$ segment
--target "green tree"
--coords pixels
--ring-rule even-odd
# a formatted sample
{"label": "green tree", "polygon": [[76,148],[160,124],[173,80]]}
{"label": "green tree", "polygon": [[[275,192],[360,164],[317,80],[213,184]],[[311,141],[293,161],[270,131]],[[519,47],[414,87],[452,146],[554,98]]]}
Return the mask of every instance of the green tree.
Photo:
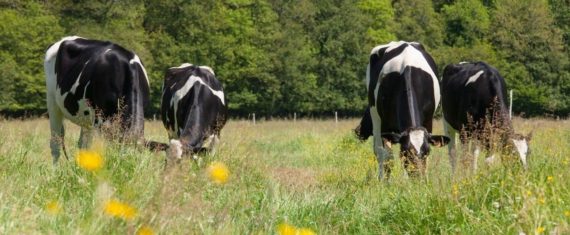
{"label": "green tree", "polygon": [[45,56],[45,51],[49,45],[59,39],[63,34],[63,29],[59,26],[57,18],[45,10],[42,4],[34,2],[23,1],[21,2],[17,1],[0,9],[0,39],[0,83],[4,85],[0,89],[2,100],[0,107],[0,111],[7,112],[15,112],[32,111],[37,112],[45,109],[45,76],[43,72],[43,60]]}
{"label": "green tree", "polygon": [[462,46],[471,45],[479,41],[483,41],[487,35],[490,25],[490,18],[486,8],[480,0],[459,0],[451,5],[444,6],[442,11],[445,21],[445,27],[446,37],[445,41],[446,45]]}
{"label": "green tree", "polygon": [[362,23],[368,26],[366,34],[367,38],[366,37],[367,41],[366,45],[370,45],[371,49],[373,45],[382,44],[391,41],[396,40],[396,36],[393,34],[394,18],[394,10],[389,0],[362,0],[358,2],[358,6],[361,11],[364,17]]}
{"label": "green tree", "polygon": [[[495,45],[506,60],[520,63],[528,72],[530,79],[517,80],[515,71],[521,71],[522,67],[515,70],[506,70],[505,75],[514,88],[521,94],[515,98],[515,110],[533,115],[540,115],[546,113],[558,113],[562,110],[567,109],[568,103],[568,96],[561,93],[561,86],[568,83],[562,79],[560,71],[564,71],[568,64],[568,57],[563,52],[563,43],[561,33],[555,25],[553,17],[545,0],[534,1],[498,0],[491,27],[493,45]],[[522,86],[536,87],[530,90]]]}
{"label": "green tree", "polygon": [[444,35],[443,26],[439,14],[434,11],[433,5],[431,0],[398,0],[393,3],[396,22],[395,33],[398,39],[408,41],[416,41],[421,43],[429,48],[436,48],[443,45]]}

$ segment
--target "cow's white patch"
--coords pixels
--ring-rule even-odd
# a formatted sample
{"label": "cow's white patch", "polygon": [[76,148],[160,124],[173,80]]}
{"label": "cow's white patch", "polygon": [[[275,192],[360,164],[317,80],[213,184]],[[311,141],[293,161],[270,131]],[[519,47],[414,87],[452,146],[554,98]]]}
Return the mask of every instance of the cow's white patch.
{"label": "cow's white patch", "polygon": [[187,80],[184,86],[175,92],[170,102],[170,107],[175,109],[174,110],[174,127],[178,127],[177,119],[177,115],[178,105],[179,101],[183,99],[188,93],[197,81],[198,82],[202,84],[208,88],[215,96],[219,98],[222,104],[225,105],[224,99],[224,95],[223,91],[217,91],[213,89],[209,86],[203,82],[201,78],[193,75],[191,75]]}
{"label": "cow's white patch", "polygon": [[215,140],[218,137],[214,134],[213,134],[209,136],[203,141],[202,147],[206,148],[210,148],[209,149],[214,147],[213,144]]}
{"label": "cow's white patch", "polygon": [[417,154],[420,154],[421,146],[422,146],[424,141],[425,133],[423,130],[414,130],[409,133],[410,141],[410,142],[416,151]]}
{"label": "cow's white patch", "polygon": [[387,48],[385,52],[387,52],[407,42],[403,41],[399,41],[397,42],[393,41],[387,44],[377,46],[372,49],[370,55],[378,53],[378,51],[382,49]]}
{"label": "cow's white patch", "polygon": [[526,167],[527,163],[528,144],[528,142],[524,139],[519,140],[515,139],[512,139],[518,154],[523,165],[524,166]]}
{"label": "cow's white patch", "polygon": [[81,76],[85,68],[90,61],[89,59],[84,65],[78,76],[79,77],[77,77],[75,82],[71,88],[71,93],[76,94],[76,90],[79,85]]}
{"label": "cow's white patch", "polygon": [[112,50],[113,49],[106,49],[103,54],[105,54]]}
{"label": "cow's white patch", "polygon": [[170,142],[168,154],[168,159],[172,160],[181,159],[183,151],[182,150],[182,144],[179,140],[173,139],[169,141]]}
{"label": "cow's white patch", "polygon": [[176,106],[180,99],[181,100],[184,96],[188,95],[187,94],[196,82],[198,82],[207,87],[215,96],[219,98],[221,102],[225,105],[224,96],[224,95],[223,91],[218,91],[213,89],[207,84],[199,77],[192,75],[190,77],[182,88],[176,91],[171,102],[170,106]]}
{"label": "cow's white patch", "polygon": [[74,40],[80,38],[82,38],[78,36],[70,36],[62,38],[60,41],[59,41],[55,43],[46,51],[46,54],[45,61],[51,60],[49,59],[54,58],[57,56],[57,53],[62,42],[69,40]]}
{"label": "cow's white patch", "polygon": [[214,75],[215,75],[215,74],[212,68],[208,66],[200,66],[201,69],[204,69],[210,72]]}
{"label": "cow's white patch", "polygon": [[[434,112],[436,111],[440,101],[440,93],[439,82],[434,72],[430,66],[426,59],[423,55],[419,50],[412,46],[408,46],[398,55],[386,62],[380,73],[380,78],[382,78],[386,75],[393,72],[398,72],[403,75],[405,69],[409,66],[421,69],[427,73],[431,76],[433,82],[434,96],[434,101],[435,105]],[[390,44],[374,47],[373,52],[377,51],[385,47],[388,47],[385,52],[389,52],[389,51],[394,49],[407,42],[391,42]]]}
{"label": "cow's white patch", "polygon": [[193,65],[189,63],[184,63],[179,66],[177,67],[171,67],[171,69],[176,68],[183,68],[188,67]]}
{"label": "cow's white patch", "polygon": [[134,58],[129,61],[130,64],[138,63],[142,70],[145,78],[147,82],[147,85],[150,85],[148,76],[145,68],[140,60],[140,59],[135,53]]}
{"label": "cow's white patch", "polygon": [[480,71],[470,77],[469,77],[468,81],[465,84],[466,87],[468,84],[476,82],[477,80],[484,72],[483,70]]}

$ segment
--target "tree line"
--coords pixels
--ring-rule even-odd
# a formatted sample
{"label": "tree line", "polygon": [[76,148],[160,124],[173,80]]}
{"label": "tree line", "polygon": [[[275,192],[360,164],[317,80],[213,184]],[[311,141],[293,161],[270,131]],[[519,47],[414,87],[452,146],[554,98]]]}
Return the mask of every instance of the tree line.
{"label": "tree line", "polygon": [[567,117],[570,111],[570,3],[566,0],[300,0],[97,0],[0,0],[0,113],[6,115],[41,114],[46,112],[43,62],[46,48],[64,36],[76,35],[88,38],[113,41],[137,53],[144,63],[150,78],[152,106],[147,110],[147,115],[158,114],[163,76],[167,68],[186,63],[211,66],[224,86],[231,115],[244,116],[253,113],[263,116],[283,116],[295,112],[299,115],[325,115],[335,111],[345,115],[360,115],[366,105],[365,72],[370,51],[374,46],[396,40],[416,41],[422,43],[437,62],[439,77],[445,65],[462,61],[485,61],[496,67],[507,81],[508,88],[514,90],[513,112],[527,116],[554,115]]}

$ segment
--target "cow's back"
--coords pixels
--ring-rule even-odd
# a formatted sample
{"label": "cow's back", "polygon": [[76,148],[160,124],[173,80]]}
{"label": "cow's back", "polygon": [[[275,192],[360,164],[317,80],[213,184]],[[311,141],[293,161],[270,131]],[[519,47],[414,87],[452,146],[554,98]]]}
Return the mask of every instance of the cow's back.
{"label": "cow's back", "polygon": [[[432,129],[431,121],[435,110],[439,101],[439,82],[435,74],[435,64],[432,57],[424,51],[420,43],[404,43],[400,45],[396,44],[384,49],[380,64],[383,66],[378,74],[378,94],[374,95],[375,99],[381,119],[381,128],[383,132],[392,132],[399,133],[412,126],[424,126],[430,133]],[[375,86],[370,86],[370,92],[375,92]],[[375,63],[371,60],[371,66]],[[374,71],[370,74],[374,75]]]}
{"label": "cow's back", "polygon": [[227,114],[226,101],[223,92],[222,84],[216,79],[212,70],[204,66],[199,66],[189,65],[170,69],[165,80],[163,90],[163,95],[161,105],[162,120],[164,125],[168,129],[170,138],[178,138],[182,136],[218,134],[225,123]]}
{"label": "cow's back", "polygon": [[456,130],[460,130],[463,128],[473,128],[485,121],[486,115],[494,119],[498,116],[490,114],[499,114],[503,119],[506,114],[506,89],[504,79],[499,75],[497,70],[490,66],[482,62],[468,63],[454,64],[446,66],[441,83],[442,97],[442,107],[445,120]]}

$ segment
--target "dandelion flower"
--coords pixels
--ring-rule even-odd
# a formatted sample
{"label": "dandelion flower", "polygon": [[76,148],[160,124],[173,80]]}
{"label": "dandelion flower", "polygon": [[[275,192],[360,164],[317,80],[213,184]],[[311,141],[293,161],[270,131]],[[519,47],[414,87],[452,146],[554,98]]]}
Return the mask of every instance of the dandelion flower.
{"label": "dandelion flower", "polygon": [[537,233],[535,234],[542,234],[545,230],[545,228],[540,226],[538,227],[537,227],[535,232]]}
{"label": "dandelion flower", "polygon": [[84,169],[88,171],[96,171],[102,168],[103,164],[104,161],[102,156],[98,153],[94,151],[82,150],[80,150],[76,158],[76,161],[79,166]]}
{"label": "dandelion flower", "polygon": [[564,214],[566,217],[570,217],[570,210],[566,210],[564,213]]}
{"label": "dandelion flower", "polygon": [[455,197],[456,196],[459,194],[459,188],[457,184],[453,184],[452,189],[452,193]]}
{"label": "dandelion flower", "polygon": [[220,162],[213,162],[208,168],[208,174],[211,180],[215,183],[219,184],[223,184],[227,182],[228,181],[230,172],[229,171],[225,164],[224,164]]}
{"label": "dandelion flower", "polygon": [[154,235],[154,231],[148,226],[145,225],[143,226],[138,230],[136,234],[139,235]]}
{"label": "dandelion flower", "polygon": [[308,228],[300,228],[302,229],[298,229],[297,232],[298,235],[316,235],[316,233],[312,230]]}
{"label": "dandelion flower", "polygon": [[60,204],[56,201],[50,201],[46,206],[46,210],[49,214],[56,215],[60,213],[62,209]]}
{"label": "dandelion flower", "polygon": [[278,234],[281,235],[296,235],[297,233],[297,228],[294,226],[290,225],[286,223],[281,223],[277,228]]}
{"label": "dandelion flower", "polygon": [[554,179],[554,177],[552,176],[548,176],[547,179],[548,182],[552,182]]}
{"label": "dandelion flower", "polygon": [[136,216],[136,209],[125,203],[123,203],[115,199],[111,199],[105,204],[104,211],[106,214],[111,216],[121,218],[126,220],[130,220]]}

